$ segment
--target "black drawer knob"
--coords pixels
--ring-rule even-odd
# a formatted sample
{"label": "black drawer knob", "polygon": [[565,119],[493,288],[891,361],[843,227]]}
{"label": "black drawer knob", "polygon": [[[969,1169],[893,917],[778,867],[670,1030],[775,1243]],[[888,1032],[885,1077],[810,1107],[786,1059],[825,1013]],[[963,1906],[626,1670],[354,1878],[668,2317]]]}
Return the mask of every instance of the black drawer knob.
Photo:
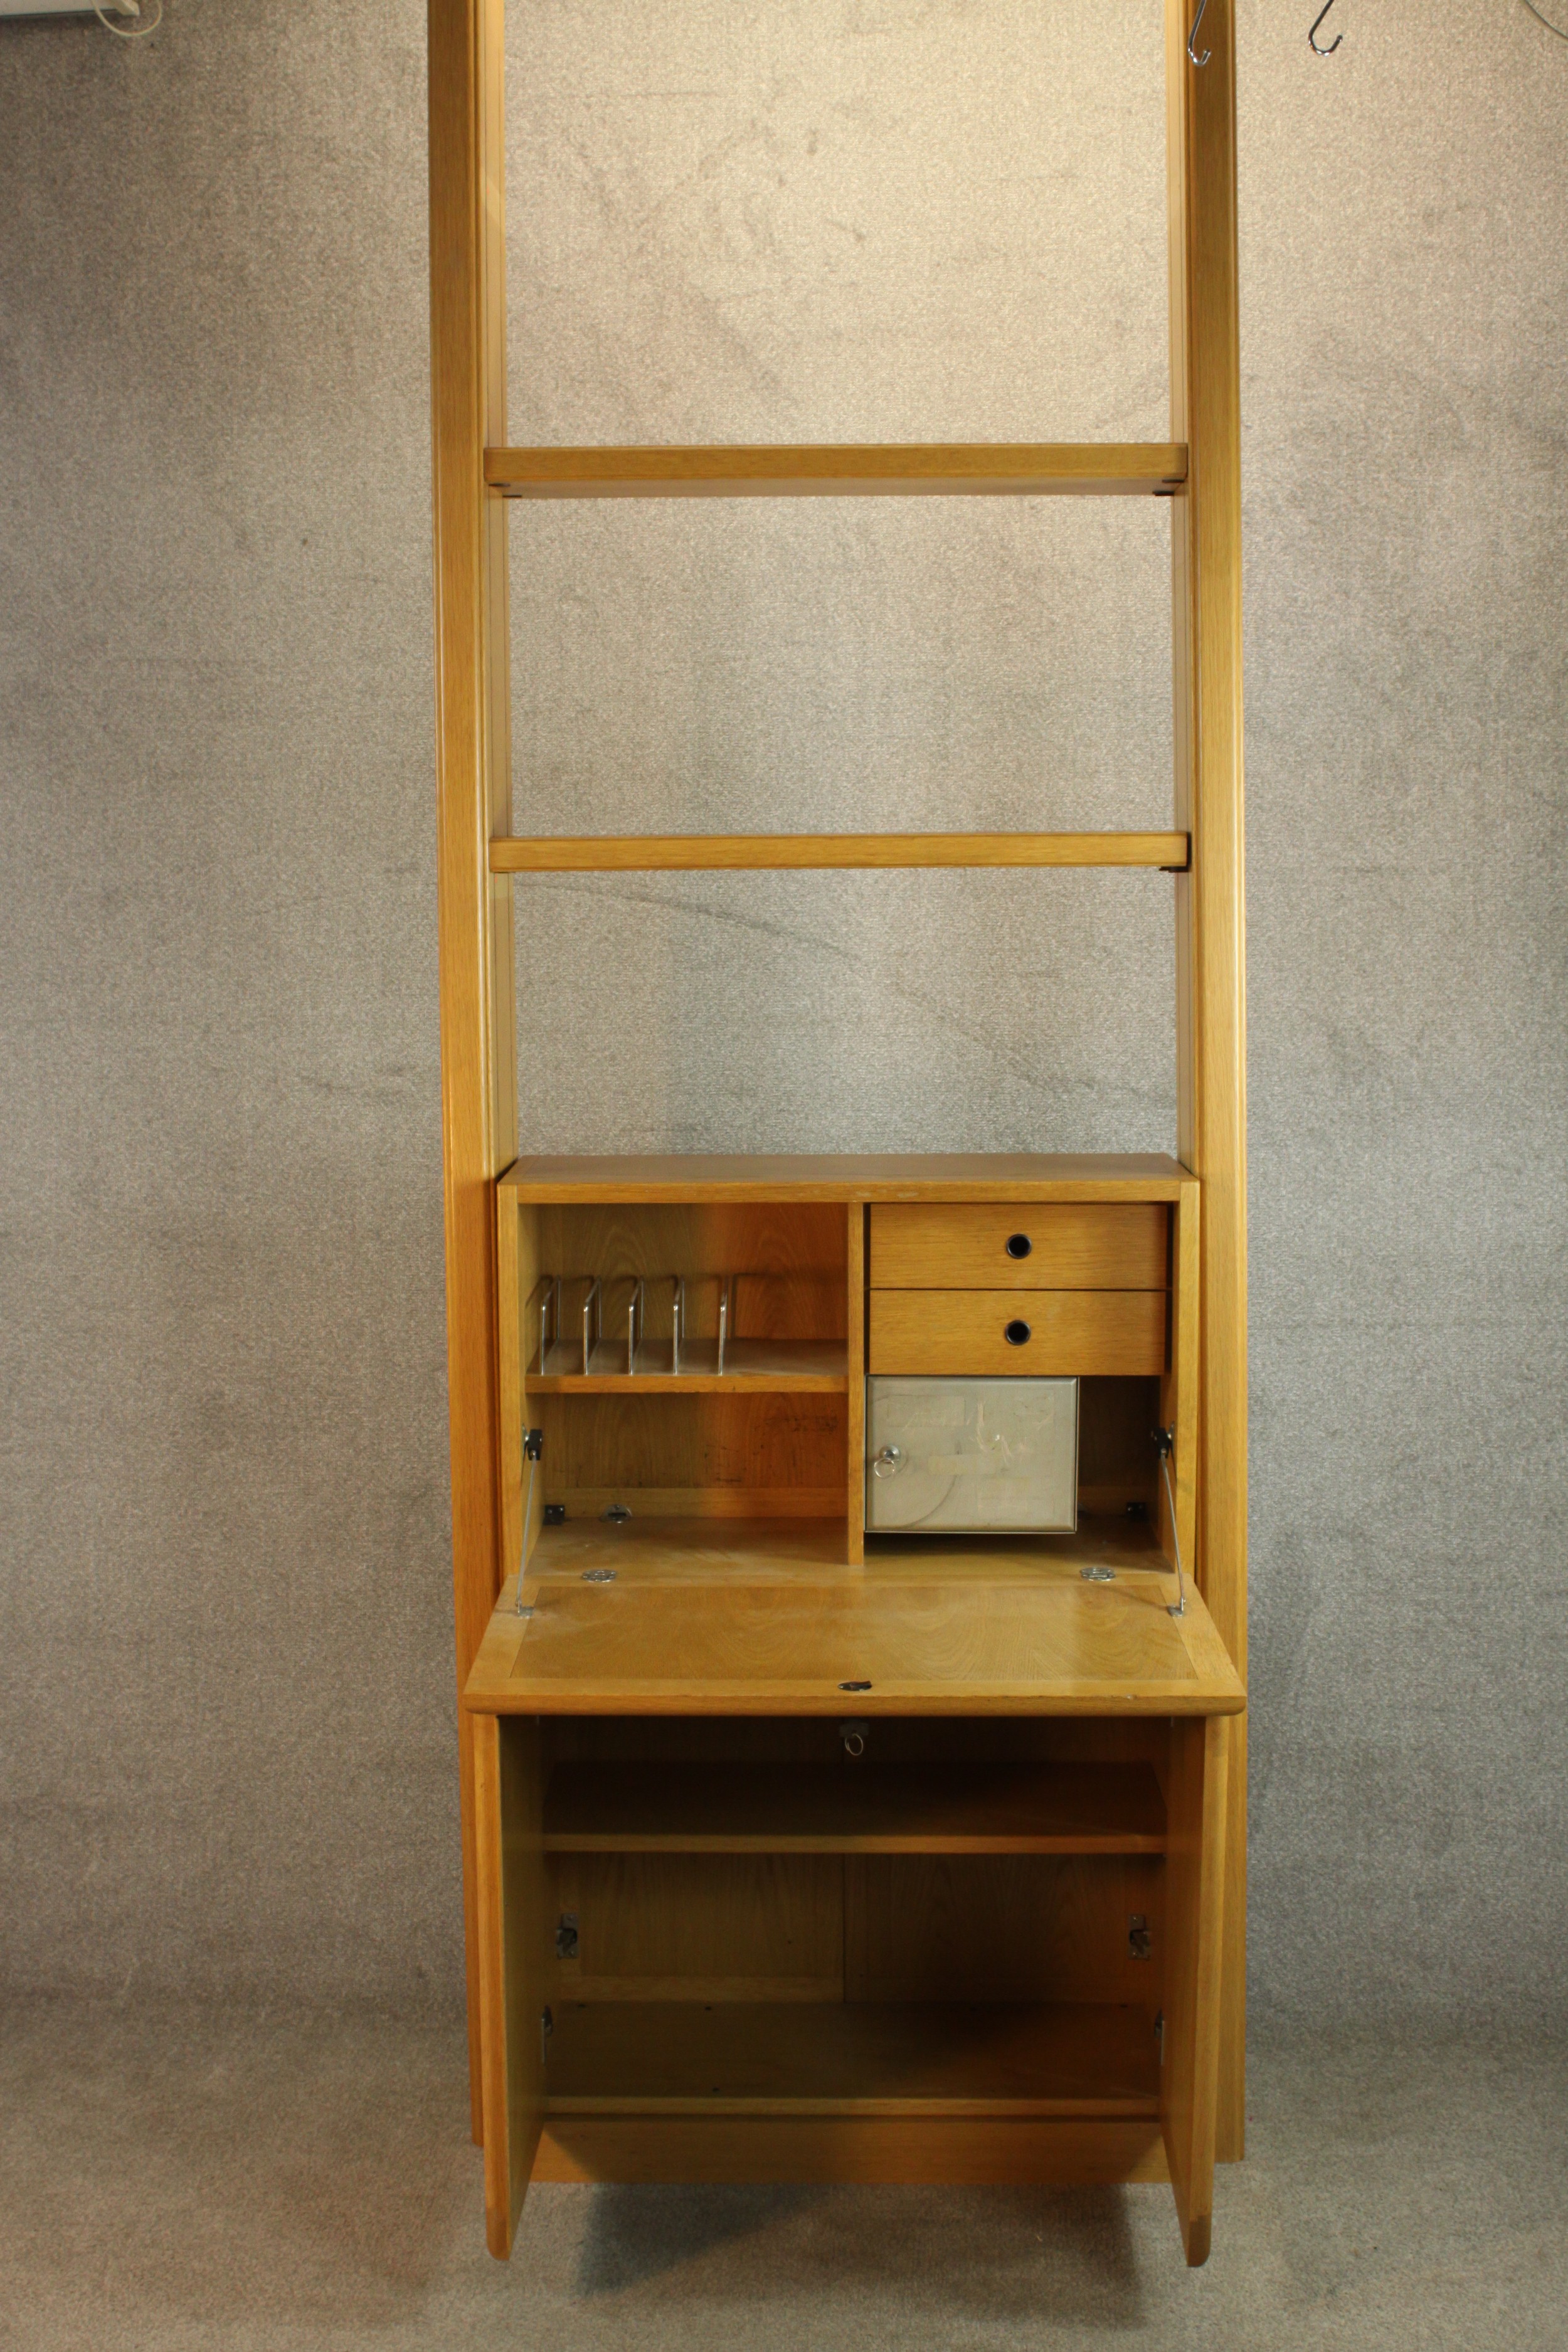
{"label": "black drawer knob", "polygon": [[1005,1243],[1005,1254],[1014,1260],[1023,1260],[1032,1253],[1032,1242],[1029,1234],[1019,1232],[1009,1235]]}
{"label": "black drawer knob", "polygon": [[1016,1347],[1025,1345],[1031,1339],[1031,1328],[1028,1322],[1020,1318],[1016,1318],[1009,1320],[1005,1327],[1005,1338],[1010,1345]]}

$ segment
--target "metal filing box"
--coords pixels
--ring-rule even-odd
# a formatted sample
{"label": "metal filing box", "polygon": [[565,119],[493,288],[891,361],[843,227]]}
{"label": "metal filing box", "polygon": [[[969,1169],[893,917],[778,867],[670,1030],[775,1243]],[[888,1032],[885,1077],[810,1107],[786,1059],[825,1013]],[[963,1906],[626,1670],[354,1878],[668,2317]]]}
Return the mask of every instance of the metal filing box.
{"label": "metal filing box", "polygon": [[912,1378],[875,1376],[867,1381],[867,1529],[876,1534],[955,1530],[1074,1530],[1077,1524],[1079,1381],[1071,1378]]}

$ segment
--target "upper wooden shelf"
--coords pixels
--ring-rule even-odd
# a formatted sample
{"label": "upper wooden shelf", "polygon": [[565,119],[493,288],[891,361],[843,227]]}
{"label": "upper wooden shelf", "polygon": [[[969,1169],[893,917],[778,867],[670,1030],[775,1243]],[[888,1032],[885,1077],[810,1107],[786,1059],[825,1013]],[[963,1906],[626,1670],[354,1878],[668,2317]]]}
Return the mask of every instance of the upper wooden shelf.
{"label": "upper wooden shelf", "polygon": [[551,1780],[544,1808],[544,1850],[580,1853],[1152,1853],[1166,1850],[1165,1809],[1152,1769],[1146,1763],[879,1764],[866,1760],[826,1767],[667,1764],[558,1765]]}
{"label": "upper wooden shelf", "polygon": [[928,1202],[1175,1201],[1193,1178],[1182,1162],[1163,1154],[962,1153],[958,1154],[644,1154],[520,1157],[499,1180],[500,1190],[521,1202],[567,1203],[742,1202]]}
{"label": "upper wooden shelf", "polygon": [[1173,495],[1187,480],[1187,449],[1184,443],[1042,445],[848,445],[489,448],[485,453],[486,485],[510,498],[781,497],[867,495]]}
{"label": "upper wooden shelf", "polygon": [[707,835],[494,838],[489,846],[491,873],[738,870],[1056,867],[1186,870],[1190,862],[1190,835],[1184,832],[1154,832]]}
{"label": "upper wooden shelf", "polygon": [[[518,1616],[515,1581],[504,1587],[465,1689],[465,1706],[477,1712],[540,1714],[1063,1715],[1211,1715],[1241,1711],[1246,1695],[1199,1594],[1189,1588],[1185,1616],[1169,1614],[1176,1583],[1148,1531],[1111,1518],[1064,1536],[873,1540],[864,1569],[844,1566],[843,1527],[834,1521],[590,1520],[542,1529],[525,1569],[523,1617]],[[1114,1566],[1113,1581],[1085,1581],[1087,1566]]]}
{"label": "upper wooden shelf", "polygon": [[609,1152],[513,1160],[500,1186],[520,1202],[697,1202],[721,1200],[1177,1200],[1193,1173],[1163,1152]]}

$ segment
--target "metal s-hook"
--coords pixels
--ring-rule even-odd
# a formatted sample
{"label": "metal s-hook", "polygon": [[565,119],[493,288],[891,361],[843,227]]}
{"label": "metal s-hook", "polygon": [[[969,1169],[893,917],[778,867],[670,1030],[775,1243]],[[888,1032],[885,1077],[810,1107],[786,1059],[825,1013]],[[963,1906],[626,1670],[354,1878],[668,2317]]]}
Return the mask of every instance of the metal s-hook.
{"label": "metal s-hook", "polygon": [[1204,68],[1209,61],[1211,52],[1205,48],[1202,55],[1198,55],[1194,47],[1208,0],[1199,0],[1199,4],[1187,37],[1187,54],[1192,64],[1196,68]]}
{"label": "metal s-hook", "polygon": [[1342,43],[1343,36],[1342,32],[1327,47],[1320,46],[1315,36],[1334,4],[1334,0],[1325,0],[1325,4],[1308,32],[1309,45],[1317,56],[1325,57],[1332,55]]}

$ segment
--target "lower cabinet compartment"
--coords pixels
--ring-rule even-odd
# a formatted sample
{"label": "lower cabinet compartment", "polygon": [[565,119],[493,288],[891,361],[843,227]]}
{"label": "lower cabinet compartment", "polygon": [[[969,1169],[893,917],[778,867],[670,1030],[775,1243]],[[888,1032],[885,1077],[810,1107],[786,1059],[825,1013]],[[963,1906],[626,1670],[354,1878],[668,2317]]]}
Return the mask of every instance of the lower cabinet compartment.
{"label": "lower cabinet compartment", "polygon": [[1013,1726],[641,1726],[627,1755],[628,1725],[588,1720],[547,1727],[540,1883],[546,1906],[542,2094],[545,2127],[594,2118],[1112,2119],[1157,2123],[1162,2048],[1165,1824],[1154,1735],[1129,1727],[1121,1754],[1051,1756]]}
{"label": "lower cabinet compartment", "polygon": [[506,2253],[529,2181],[1050,2183],[1171,2182],[1189,2262],[1207,2252],[1213,2176],[1215,1971],[1228,1722],[1203,1717],[856,1717],[508,1715],[482,1722],[476,1743],[477,1815],[490,1871],[480,1939],[485,2163],[489,2243]]}

